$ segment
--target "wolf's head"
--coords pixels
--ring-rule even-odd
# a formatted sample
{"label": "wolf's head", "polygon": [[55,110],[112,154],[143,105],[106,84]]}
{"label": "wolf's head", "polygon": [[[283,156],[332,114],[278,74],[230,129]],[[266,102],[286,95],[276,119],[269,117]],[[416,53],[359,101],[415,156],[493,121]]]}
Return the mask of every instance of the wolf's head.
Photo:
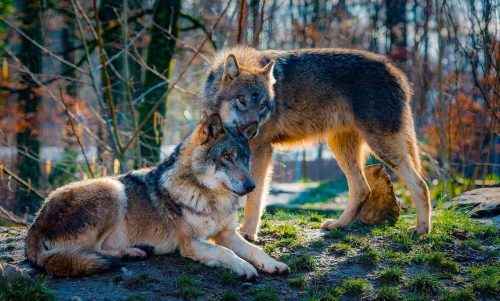
{"label": "wolf's head", "polygon": [[230,53],[224,61],[222,76],[216,79],[214,74],[209,75],[205,88],[211,91],[204,96],[211,98],[209,101],[205,100],[204,108],[206,112],[211,113],[215,112],[220,114],[223,122],[226,125],[234,126],[240,130],[244,130],[249,136],[246,138],[252,138],[257,135],[260,125],[269,119],[270,115],[274,112],[274,98],[273,85],[275,81],[273,75],[274,61],[271,61],[263,67],[251,67],[240,65],[234,55]]}
{"label": "wolf's head", "polygon": [[193,133],[187,147],[192,148],[191,151],[190,161],[191,171],[199,183],[212,190],[223,192],[230,192],[242,196],[250,192],[255,188],[255,184],[250,175],[250,151],[248,143],[244,133],[238,131],[236,128],[223,126],[222,120],[218,114],[213,114],[203,119]]}

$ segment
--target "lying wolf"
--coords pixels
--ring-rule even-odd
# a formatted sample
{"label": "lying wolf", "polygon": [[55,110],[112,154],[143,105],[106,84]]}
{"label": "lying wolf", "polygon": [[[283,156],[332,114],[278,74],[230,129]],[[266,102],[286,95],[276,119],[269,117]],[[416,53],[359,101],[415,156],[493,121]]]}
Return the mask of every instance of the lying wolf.
{"label": "lying wolf", "polygon": [[179,250],[182,255],[210,266],[222,266],[230,269],[239,275],[248,279],[258,275],[253,265],[267,273],[284,273],[288,271],[288,266],[269,257],[258,247],[246,241],[236,232],[238,208],[242,205],[242,196],[255,188],[249,172],[250,149],[244,136],[233,129],[223,127],[219,116],[215,114],[199,125],[188,138],[179,145],[171,156],[154,168],[136,171],[113,178],[109,177],[73,183],[60,188],[50,194],[28,232],[26,240],[26,253],[28,260],[52,274],[59,276],[76,276],[92,274],[108,270],[116,266],[119,258],[143,258],[151,254],[164,254]]}
{"label": "lying wolf", "polygon": [[429,232],[431,211],[428,188],[419,174],[420,164],[410,104],[411,90],[404,74],[384,57],[369,52],[341,49],[306,49],[291,51],[260,51],[250,48],[240,47],[223,51],[217,54],[208,70],[201,105],[206,114],[219,113],[226,124],[248,128],[251,136],[256,136],[250,143],[253,161],[252,172],[257,188],[247,196],[244,221],[240,231],[249,240],[255,239],[267,190],[267,178],[271,171],[273,148],[300,146],[325,139],[347,178],[349,187],[349,204],[337,221],[328,220],[323,223],[324,230],[347,227],[355,218],[371,192],[363,171],[367,148],[390,167],[408,186],[417,209],[417,225],[409,230],[422,234]]}

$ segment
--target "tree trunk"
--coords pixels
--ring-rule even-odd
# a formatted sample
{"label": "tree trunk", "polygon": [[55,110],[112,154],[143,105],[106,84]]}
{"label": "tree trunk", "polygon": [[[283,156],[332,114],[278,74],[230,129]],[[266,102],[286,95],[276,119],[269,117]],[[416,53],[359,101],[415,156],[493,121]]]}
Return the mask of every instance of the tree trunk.
{"label": "tree trunk", "polygon": [[[18,149],[17,160],[17,165],[19,176],[31,184],[33,188],[38,188],[41,175],[41,170],[39,162],[31,157],[38,158],[40,151],[38,114],[40,99],[35,90],[39,86],[25,73],[21,73],[19,81],[27,87],[19,93],[18,104],[18,109],[21,116],[18,122],[18,132],[16,137]],[[24,0],[19,2],[19,9],[21,14],[22,30],[32,39],[42,45],[41,40],[40,2],[36,0]],[[22,63],[32,72],[36,74],[41,72],[42,64],[42,54],[41,49],[36,46],[30,41],[24,37],[20,37],[21,42],[18,56]],[[41,201],[38,197],[29,191],[17,189],[17,197],[16,212],[21,213],[29,212],[33,213],[39,208]],[[27,152],[30,156],[25,156]]]}
{"label": "tree trunk", "polygon": [[407,0],[386,0],[386,26],[389,31],[389,54],[395,62],[402,62],[406,61],[406,48],[407,44],[406,23],[407,23],[406,16],[406,6]]}
{"label": "tree trunk", "polygon": [[[162,139],[162,120],[165,116],[167,111],[167,98],[162,103],[156,110],[152,118],[147,121],[140,139],[140,149],[142,160],[148,163],[154,163],[159,161]],[[168,79],[172,72],[171,62],[174,55],[176,41],[172,38],[166,37],[158,27],[152,25],[150,33],[150,37],[151,41],[148,48],[147,59],[147,64],[162,73],[166,73]],[[173,37],[178,37],[178,29],[177,22],[181,6],[181,0],[158,0],[155,4],[153,22],[164,29],[169,30]],[[144,97],[139,107],[139,124],[145,118],[155,104],[162,96],[169,87],[169,85],[165,83],[165,89],[156,89]],[[145,91],[163,81],[153,73],[148,71],[145,76],[144,85]]]}

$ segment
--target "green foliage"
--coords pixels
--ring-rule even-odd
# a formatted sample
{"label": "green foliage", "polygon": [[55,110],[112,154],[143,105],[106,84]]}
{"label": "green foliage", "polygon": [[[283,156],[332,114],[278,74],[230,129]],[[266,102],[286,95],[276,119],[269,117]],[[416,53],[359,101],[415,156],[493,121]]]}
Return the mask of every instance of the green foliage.
{"label": "green foliage", "polygon": [[496,295],[500,294],[500,263],[495,263],[495,264],[479,266],[474,266],[469,268],[469,271],[473,279],[473,286],[474,290],[482,294],[488,295]]}
{"label": "green foliage", "polygon": [[326,238],[339,239],[343,238],[346,235],[344,231],[339,229],[334,229],[329,231],[325,234],[325,236]]}
{"label": "green foliage", "polygon": [[410,253],[406,253],[390,250],[382,250],[381,253],[382,260],[385,262],[402,266],[402,265],[406,265],[410,264],[414,256]]}
{"label": "green foliage", "polygon": [[456,273],[460,271],[460,265],[457,263],[445,257],[444,253],[437,251],[427,253],[423,253],[417,256],[417,261],[423,262],[440,269],[445,272],[452,273]]}
{"label": "green foliage", "polygon": [[34,280],[22,278],[14,279],[8,283],[4,280],[0,280],[0,300],[11,301],[16,301],[20,300],[27,301],[49,301],[56,300],[54,292],[46,286],[46,280]]}
{"label": "green foliage", "polygon": [[[64,153],[62,160],[56,162],[52,169],[52,172],[48,176],[48,181],[52,187],[60,187],[73,181],[78,178],[79,168],[79,164],[77,158],[78,156],[78,152],[71,150],[69,150]],[[82,165],[81,168],[85,168]]]}
{"label": "green foliage", "polygon": [[315,270],[317,266],[316,260],[313,255],[307,254],[301,254],[294,258],[290,264],[290,268],[294,271],[313,271]]}
{"label": "green foliage", "polygon": [[401,268],[397,267],[387,267],[377,275],[377,278],[381,281],[385,283],[397,283],[401,280],[403,275],[404,275],[404,271]]}
{"label": "green foliage", "polygon": [[219,296],[218,300],[223,301],[237,301],[241,300],[241,295],[238,293],[234,291],[225,291]]}
{"label": "green foliage", "polygon": [[400,301],[405,299],[405,297],[402,291],[398,287],[392,286],[383,286],[379,291],[373,300],[376,301]]}
{"label": "green foliage", "polygon": [[408,284],[408,289],[414,293],[418,295],[432,295],[436,294],[439,290],[441,286],[439,280],[432,275],[423,271],[422,273],[416,275],[410,278]]}
{"label": "green foliage", "polygon": [[350,244],[342,242],[337,242],[339,243],[335,243],[331,244],[328,248],[328,251],[332,253],[337,255],[344,256],[354,253],[355,250]]}
{"label": "green foliage", "polygon": [[374,265],[380,262],[381,259],[380,255],[377,250],[373,248],[368,246],[362,250],[362,252],[358,257],[359,264],[360,263],[366,265]]}
{"label": "green foliage", "polygon": [[352,234],[347,234],[342,240],[344,243],[349,244],[354,247],[361,247],[366,246],[366,242],[361,238]]}
{"label": "green foliage", "polygon": [[177,290],[176,293],[179,296],[183,298],[189,299],[193,299],[203,294],[203,291],[198,287],[194,277],[187,274],[182,274],[174,281],[174,285]]}
{"label": "green foliage", "polygon": [[303,276],[299,276],[297,277],[296,277],[288,279],[288,284],[293,287],[300,288],[301,288],[305,287],[307,282],[305,277]]}
{"label": "green foliage", "polygon": [[280,224],[276,225],[269,225],[266,229],[262,231],[264,234],[268,234],[272,235],[277,238],[289,238],[296,239],[299,234],[299,230],[296,226],[289,224]]}
{"label": "green foliage", "polygon": [[345,294],[351,296],[359,296],[371,290],[373,288],[372,287],[365,279],[361,278],[351,278],[344,280],[340,285],[344,293]]}
{"label": "green foliage", "polygon": [[235,283],[237,279],[237,275],[232,271],[227,269],[222,269],[221,274],[220,272],[221,281],[222,283],[227,284],[233,284]]}
{"label": "green foliage", "polygon": [[441,295],[439,299],[441,301],[470,301],[477,300],[476,296],[473,290],[469,287],[464,287],[466,288],[459,288],[457,289],[444,291]]}
{"label": "green foliage", "polygon": [[277,291],[274,287],[270,286],[263,286],[265,287],[258,288],[251,291],[251,293],[253,296],[252,300],[255,301],[277,301],[282,299],[279,296]]}

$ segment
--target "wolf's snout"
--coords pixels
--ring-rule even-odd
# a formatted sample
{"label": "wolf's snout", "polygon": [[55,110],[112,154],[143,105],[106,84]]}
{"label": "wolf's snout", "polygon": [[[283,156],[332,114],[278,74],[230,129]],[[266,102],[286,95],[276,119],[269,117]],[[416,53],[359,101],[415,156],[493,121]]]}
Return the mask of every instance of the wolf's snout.
{"label": "wolf's snout", "polygon": [[238,126],[238,130],[239,132],[244,134],[246,138],[251,139],[255,137],[258,131],[258,123],[257,121],[253,121],[253,122],[246,123],[246,124]]}
{"label": "wolf's snout", "polygon": [[254,182],[255,181],[248,179],[250,180],[247,180],[244,184],[245,192],[248,193],[249,193],[254,190],[256,186]]}

